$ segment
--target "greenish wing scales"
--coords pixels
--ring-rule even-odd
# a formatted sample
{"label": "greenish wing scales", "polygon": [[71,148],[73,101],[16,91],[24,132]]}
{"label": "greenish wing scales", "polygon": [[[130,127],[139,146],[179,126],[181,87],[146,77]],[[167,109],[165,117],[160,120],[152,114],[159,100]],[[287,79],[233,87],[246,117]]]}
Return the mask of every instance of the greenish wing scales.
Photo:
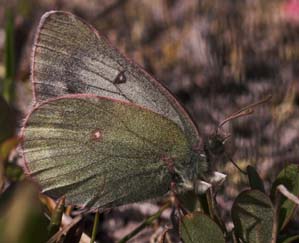
{"label": "greenish wing scales", "polygon": [[[31,77],[34,87],[34,95],[37,103],[41,102],[53,97],[58,97],[68,94],[92,94],[134,103],[156,112],[164,116],[178,124],[187,136],[192,145],[196,145],[199,140],[199,135],[197,129],[193,123],[189,116],[169,91],[137,65],[123,56],[104,39],[94,28],[87,24],[77,17],[70,13],[58,11],[52,11],[45,14],[41,20],[34,44]],[[118,80],[121,75],[122,79]]]}
{"label": "greenish wing scales", "polygon": [[193,155],[190,144],[179,126],[172,121],[154,112],[137,106],[106,98],[90,95],[70,95],[44,102],[32,111],[26,121],[23,133],[24,138],[23,147],[24,155],[29,172],[40,185],[44,192],[56,198],[65,195],[68,203],[78,205],[87,205],[91,207],[97,207],[114,206],[161,196],[168,191],[171,180],[171,169],[162,158],[168,158],[174,163],[174,167],[184,172],[191,169],[190,161]]}

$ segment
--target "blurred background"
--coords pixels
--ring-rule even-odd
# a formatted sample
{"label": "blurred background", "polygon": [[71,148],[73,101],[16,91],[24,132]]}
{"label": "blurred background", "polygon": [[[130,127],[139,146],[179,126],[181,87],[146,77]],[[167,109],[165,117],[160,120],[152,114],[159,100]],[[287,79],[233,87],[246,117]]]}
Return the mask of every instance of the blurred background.
{"label": "blurred background", "polygon": [[[231,136],[227,144],[227,148],[231,157],[244,170],[248,164],[255,166],[263,179],[270,183],[282,167],[291,162],[299,163],[299,0],[247,0],[242,1],[230,0],[91,0],[87,1],[47,0],[0,0],[0,186],[3,195],[0,195],[0,227],[16,221],[21,225],[30,215],[33,226],[27,225],[29,241],[25,241],[22,228],[16,233],[17,224],[13,224],[13,231],[10,227],[5,227],[7,237],[23,237],[21,242],[34,242],[30,236],[30,230],[38,233],[38,227],[48,223],[41,211],[44,205],[39,203],[37,190],[25,180],[21,167],[22,159],[16,148],[18,142],[17,135],[22,125],[23,120],[31,107],[30,63],[33,40],[37,25],[42,14],[53,9],[69,11],[81,17],[91,24],[115,46],[122,52],[139,64],[171,90],[193,117],[203,138],[214,132],[218,124],[231,114],[245,106],[272,95],[272,100],[255,108],[254,114],[234,120],[223,127],[222,132]],[[102,222],[98,236],[106,242],[112,242],[134,229],[144,218],[160,208],[154,201],[115,209],[101,217]],[[247,179],[241,175],[233,165],[220,159],[212,166],[229,175],[218,201],[223,210],[222,215],[229,224],[230,209],[235,196],[248,185]],[[129,242],[148,242],[159,229],[160,221],[156,226],[145,230]],[[86,218],[83,228],[90,232],[93,218]],[[166,211],[161,220],[166,222],[170,212]]]}

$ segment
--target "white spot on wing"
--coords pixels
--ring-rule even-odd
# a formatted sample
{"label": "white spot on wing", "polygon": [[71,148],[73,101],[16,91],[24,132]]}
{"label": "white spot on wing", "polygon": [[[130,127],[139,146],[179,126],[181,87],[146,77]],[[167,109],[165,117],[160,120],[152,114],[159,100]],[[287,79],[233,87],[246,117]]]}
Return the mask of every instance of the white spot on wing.
{"label": "white spot on wing", "polygon": [[91,135],[91,139],[94,141],[100,141],[102,138],[102,133],[100,129],[96,128],[96,129],[92,131]]}

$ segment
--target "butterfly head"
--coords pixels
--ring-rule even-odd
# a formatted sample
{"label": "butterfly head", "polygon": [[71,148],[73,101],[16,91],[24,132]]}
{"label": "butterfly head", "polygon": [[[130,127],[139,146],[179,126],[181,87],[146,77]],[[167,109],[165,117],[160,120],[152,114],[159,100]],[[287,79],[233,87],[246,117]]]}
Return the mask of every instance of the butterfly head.
{"label": "butterfly head", "polygon": [[207,152],[216,156],[221,156],[225,151],[225,146],[224,146],[226,139],[224,136],[217,133],[215,134],[213,134],[207,138],[207,140],[204,145]]}

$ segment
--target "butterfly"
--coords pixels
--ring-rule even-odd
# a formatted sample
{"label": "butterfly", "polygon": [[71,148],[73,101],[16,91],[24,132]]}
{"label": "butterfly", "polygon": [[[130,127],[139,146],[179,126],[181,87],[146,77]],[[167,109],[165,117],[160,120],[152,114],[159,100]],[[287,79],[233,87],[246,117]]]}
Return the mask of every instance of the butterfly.
{"label": "butterfly", "polygon": [[54,198],[65,196],[68,204],[94,208],[101,208],[117,206],[163,196],[171,189],[171,184],[174,183],[179,191],[194,190],[200,191],[205,182],[201,181],[208,171],[207,159],[198,145],[201,139],[197,128],[187,112],[167,89],[139,66],[122,55],[114,48],[91,26],[71,13],[60,11],[49,11],[42,16],[35,38],[31,70],[31,79],[33,87],[34,107],[25,120],[22,132],[23,141],[22,146],[26,172],[40,185],[42,192]]}

